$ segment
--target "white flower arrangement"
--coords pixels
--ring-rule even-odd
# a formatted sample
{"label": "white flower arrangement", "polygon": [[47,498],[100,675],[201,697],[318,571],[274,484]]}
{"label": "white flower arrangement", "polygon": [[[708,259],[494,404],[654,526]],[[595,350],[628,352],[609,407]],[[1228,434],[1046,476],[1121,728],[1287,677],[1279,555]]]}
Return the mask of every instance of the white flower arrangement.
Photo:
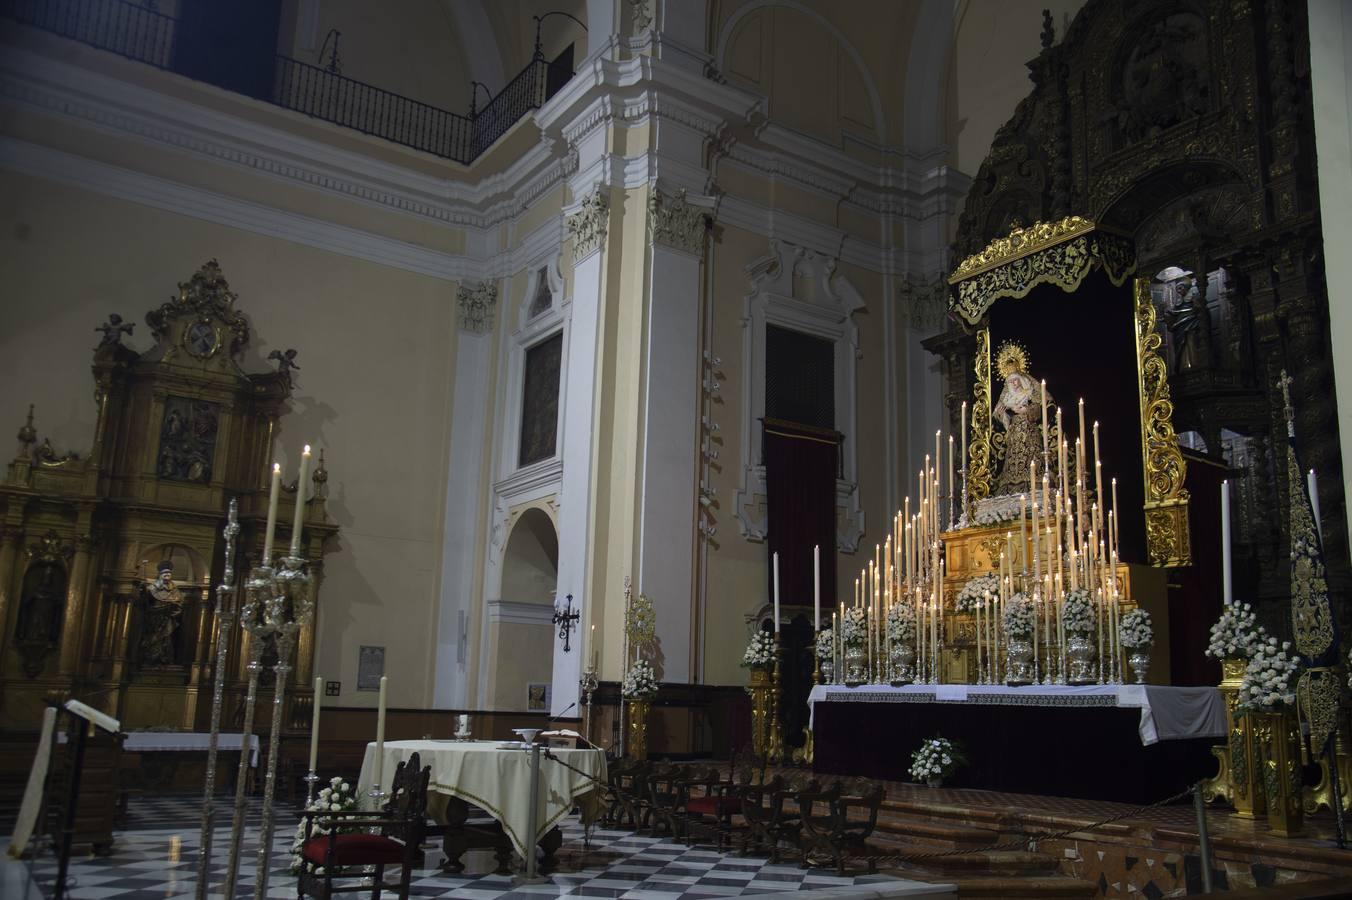
{"label": "white flower arrangement", "polygon": [[1146,610],[1138,608],[1130,611],[1123,615],[1119,623],[1119,639],[1122,646],[1130,649],[1147,648],[1153,644],[1153,630],[1151,617]]}
{"label": "white flower arrangement", "polygon": [[1220,660],[1250,657],[1255,645],[1262,637],[1263,629],[1256,626],[1256,616],[1250,604],[1240,604],[1232,603],[1224,606],[1221,615],[1211,628],[1209,643],[1205,653],[1209,657]]}
{"label": "white flower arrangement", "polygon": [[824,660],[832,659],[834,655],[834,634],[833,629],[828,627],[821,630],[817,635],[815,641],[815,651],[817,658]]}
{"label": "white flower arrangement", "polygon": [[1238,692],[1238,704],[1241,709],[1252,711],[1276,711],[1281,705],[1294,705],[1296,680],[1300,667],[1300,656],[1288,653],[1291,647],[1290,642],[1279,642],[1275,636],[1253,642],[1248,664]]}
{"label": "white flower arrangement", "polygon": [[757,631],[752,637],[745,651],[740,665],[744,667],[757,668],[766,668],[771,666],[774,661],[776,647],[773,636],[769,633],[764,631]]}
{"label": "white flower arrangement", "polygon": [[1014,521],[1020,517],[1021,511],[1014,508],[1007,508],[980,512],[973,516],[973,522],[979,526],[987,526]]}
{"label": "white flower arrangement", "polygon": [[1015,594],[1004,603],[1003,626],[1007,635],[1017,638],[1025,638],[1031,635],[1034,624],[1034,614],[1031,602],[1021,592]]}
{"label": "white flower arrangement", "polygon": [[916,634],[916,618],[914,606],[903,601],[895,604],[888,610],[885,625],[887,639],[895,644],[907,644],[915,640]]}
{"label": "white flower arrangement", "polygon": [[865,611],[859,607],[852,607],[846,610],[841,626],[843,643],[848,646],[855,646],[863,643],[867,634],[867,619]]}
{"label": "white flower arrangement", "polygon": [[[322,828],[318,823],[324,813],[346,812],[358,809],[359,799],[354,785],[335,775],[330,781],[328,786],[321,789],[306,811],[316,814],[312,832],[307,835],[305,831],[306,822],[303,816],[297,825],[291,849],[291,870],[294,874],[300,871],[302,863],[301,853],[307,838],[330,833],[330,829]],[[338,827],[337,832],[346,833],[360,829]]]}
{"label": "white flower arrangement", "polygon": [[622,685],[622,697],[629,699],[647,699],[655,695],[658,691],[658,684],[653,668],[647,660],[637,660],[626,673]]}
{"label": "white flower arrangement", "polygon": [[955,603],[955,611],[967,613],[975,610],[979,604],[991,602],[999,593],[999,579],[997,575],[988,573],[973,578],[966,582],[956,598]]}
{"label": "white flower arrangement", "polygon": [[925,782],[934,779],[942,779],[951,775],[964,760],[962,755],[956,746],[946,738],[936,737],[924,741],[918,749],[913,753],[910,774],[917,781]]}
{"label": "white flower arrangement", "polygon": [[1069,633],[1084,633],[1094,631],[1097,625],[1097,610],[1088,591],[1083,588],[1077,588],[1067,592],[1062,608],[1062,621],[1065,631]]}

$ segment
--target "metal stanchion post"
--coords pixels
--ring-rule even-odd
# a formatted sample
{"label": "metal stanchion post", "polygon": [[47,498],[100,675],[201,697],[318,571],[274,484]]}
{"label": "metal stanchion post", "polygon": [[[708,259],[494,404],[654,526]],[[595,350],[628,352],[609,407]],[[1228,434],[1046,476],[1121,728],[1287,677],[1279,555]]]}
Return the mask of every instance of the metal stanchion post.
{"label": "metal stanchion post", "polygon": [[524,874],[514,882],[520,884],[540,883],[545,880],[538,876],[536,854],[539,825],[539,805],[541,745],[533,744],[530,749],[531,757],[529,784],[529,799],[530,805],[528,810],[525,847]]}
{"label": "metal stanchion post", "polygon": [[1200,782],[1193,789],[1193,801],[1197,819],[1199,848],[1203,890],[1203,894],[1211,894],[1213,890],[1212,854],[1207,827],[1206,810]]}

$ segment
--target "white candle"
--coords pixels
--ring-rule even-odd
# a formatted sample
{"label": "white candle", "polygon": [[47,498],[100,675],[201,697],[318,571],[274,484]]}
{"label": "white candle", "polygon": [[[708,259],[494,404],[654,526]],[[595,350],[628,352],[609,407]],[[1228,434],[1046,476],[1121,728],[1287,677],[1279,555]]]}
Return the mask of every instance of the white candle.
{"label": "white candle", "polygon": [[1049,452],[1048,406],[1046,388],[1046,382],[1043,378],[1040,383],[1041,417],[1043,437],[1043,449],[1044,461],[1048,458]]}
{"label": "white candle", "polygon": [[780,629],[780,603],[779,580],[779,556],[777,551],[773,555],[773,612],[774,616],[773,629],[777,635]]}
{"label": "white candle", "polygon": [[1307,476],[1307,483],[1310,499],[1315,527],[1319,534],[1322,544],[1322,525],[1317,487],[1317,477],[1314,469],[1309,469]]}
{"label": "white candle", "polygon": [[376,746],[373,772],[375,773],[374,782],[383,784],[383,754],[385,731],[387,688],[387,677],[382,675],[379,686],[377,723]]}
{"label": "white candle", "polygon": [[955,493],[955,448],[954,439],[951,434],[948,439],[949,466],[948,467],[948,502],[947,507],[949,511],[951,523],[953,504]]}
{"label": "white candle", "polygon": [[967,401],[964,400],[961,407],[960,420],[960,432],[961,454],[962,462],[961,467],[964,474],[966,473],[967,465],[967,455],[968,451],[967,442]]}
{"label": "white candle", "polygon": [[281,469],[280,464],[274,463],[272,468],[268,511],[262,560],[262,566],[271,567],[272,551],[275,535],[279,498],[281,475]]}
{"label": "white candle", "polygon": [[1232,602],[1232,588],[1230,518],[1230,506],[1228,480],[1223,480],[1221,492],[1221,526],[1223,602],[1228,605]]}
{"label": "white candle", "polygon": [[317,769],[317,757],[321,702],[323,684],[321,676],[317,676],[314,683],[314,687],[309,764],[309,771],[314,773]]}
{"label": "white candle", "polygon": [[820,607],[821,603],[820,590],[820,546],[814,544],[814,631],[820,631]]}
{"label": "white candle", "polygon": [[305,509],[306,484],[311,453],[310,445],[306,444],[302,453],[296,492],[294,517],[290,551],[290,555],[294,558],[298,558],[300,554],[300,545]]}

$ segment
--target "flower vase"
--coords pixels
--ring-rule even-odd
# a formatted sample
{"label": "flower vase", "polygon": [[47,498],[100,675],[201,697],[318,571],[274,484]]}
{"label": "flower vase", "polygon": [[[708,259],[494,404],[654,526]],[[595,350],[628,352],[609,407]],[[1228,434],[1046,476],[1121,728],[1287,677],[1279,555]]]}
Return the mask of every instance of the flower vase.
{"label": "flower vase", "polygon": [[753,667],[750,671],[750,680],[747,690],[752,699],[752,746],[753,752],[759,759],[765,755],[772,723],[772,682],[770,669],[764,667]]}
{"label": "flower vase", "polygon": [[845,647],[845,684],[850,687],[856,687],[866,683],[868,677],[865,650],[862,644],[852,644]]}
{"label": "flower vase", "polygon": [[828,658],[822,658],[820,662],[821,684],[834,684],[834,664],[832,659]]}
{"label": "flower vase", "polygon": [[647,735],[647,719],[651,704],[650,698],[625,698],[627,709],[627,734],[626,751],[629,758],[638,761],[646,760],[648,756]]}
{"label": "flower vase", "polygon": [[929,788],[936,789],[942,786],[942,777],[931,777],[926,780],[926,783]]}
{"label": "flower vase", "polygon": [[890,685],[898,687],[911,684],[914,679],[915,648],[909,641],[898,644],[894,644],[891,650],[891,674]]}
{"label": "flower vase", "polygon": [[1267,822],[1272,833],[1280,837],[1298,836],[1303,830],[1302,772],[1299,761],[1299,736],[1294,714],[1288,711],[1256,712],[1246,714],[1251,718],[1255,745],[1257,749],[1266,808]]}
{"label": "flower vase", "polygon": [[1071,632],[1067,637],[1068,678],[1067,683],[1071,685],[1088,685],[1096,682],[1096,674],[1094,664],[1097,654],[1097,648],[1087,632]]}
{"label": "flower vase", "polygon": [[1032,683],[1033,677],[1033,667],[1034,649],[1028,635],[1010,635],[1007,647],[1007,670],[1006,685],[1011,686],[1022,686]]}
{"label": "flower vase", "polygon": [[1150,661],[1149,646],[1127,648],[1131,651],[1128,658],[1128,663],[1135,677],[1135,684],[1145,684]]}

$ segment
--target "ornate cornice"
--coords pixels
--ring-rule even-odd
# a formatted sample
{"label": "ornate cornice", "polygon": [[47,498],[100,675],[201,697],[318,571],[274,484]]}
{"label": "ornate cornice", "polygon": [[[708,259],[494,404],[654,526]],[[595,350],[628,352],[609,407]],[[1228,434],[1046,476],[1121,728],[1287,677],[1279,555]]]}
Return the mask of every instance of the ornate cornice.
{"label": "ornate cornice", "polygon": [[459,324],[462,330],[476,334],[484,334],[493,330],[495,323],[495,313],[498,296],[498,288],[494,282],[484,282],[479,284],[463,284],[457,288],[457,301],[459,312]]}
{"label": "ornate cornice", "polygon": [[699,256],[703,255],[705,234],[713,221],[707,210],[688,203],[684,189],[673,195],[654,189],[650,195],[648,207],[648,225],[650,240],[655,244],[663,244]]}
{"label": "ornate cornice", "polygon": [[568,215],[566,221],[567,234],[572,243],[573,258],[575,263],[599,250],[606,236],[609,212],[607,192],[603,186],[598,186],[581,201],[575,212]]}
{"label": "ornate cornice", "polygon": [[950,282],[954,283],[1010,261],[1039,251],[1092,231],[1095,227],[1093,221],[1077,216],[1069,216],[1061,220],[1053,222],[1037,222],[1027,228],[1013,228],[1007,237],[997,238],[981,251],[967,257],[959,264],[950,278]]}

